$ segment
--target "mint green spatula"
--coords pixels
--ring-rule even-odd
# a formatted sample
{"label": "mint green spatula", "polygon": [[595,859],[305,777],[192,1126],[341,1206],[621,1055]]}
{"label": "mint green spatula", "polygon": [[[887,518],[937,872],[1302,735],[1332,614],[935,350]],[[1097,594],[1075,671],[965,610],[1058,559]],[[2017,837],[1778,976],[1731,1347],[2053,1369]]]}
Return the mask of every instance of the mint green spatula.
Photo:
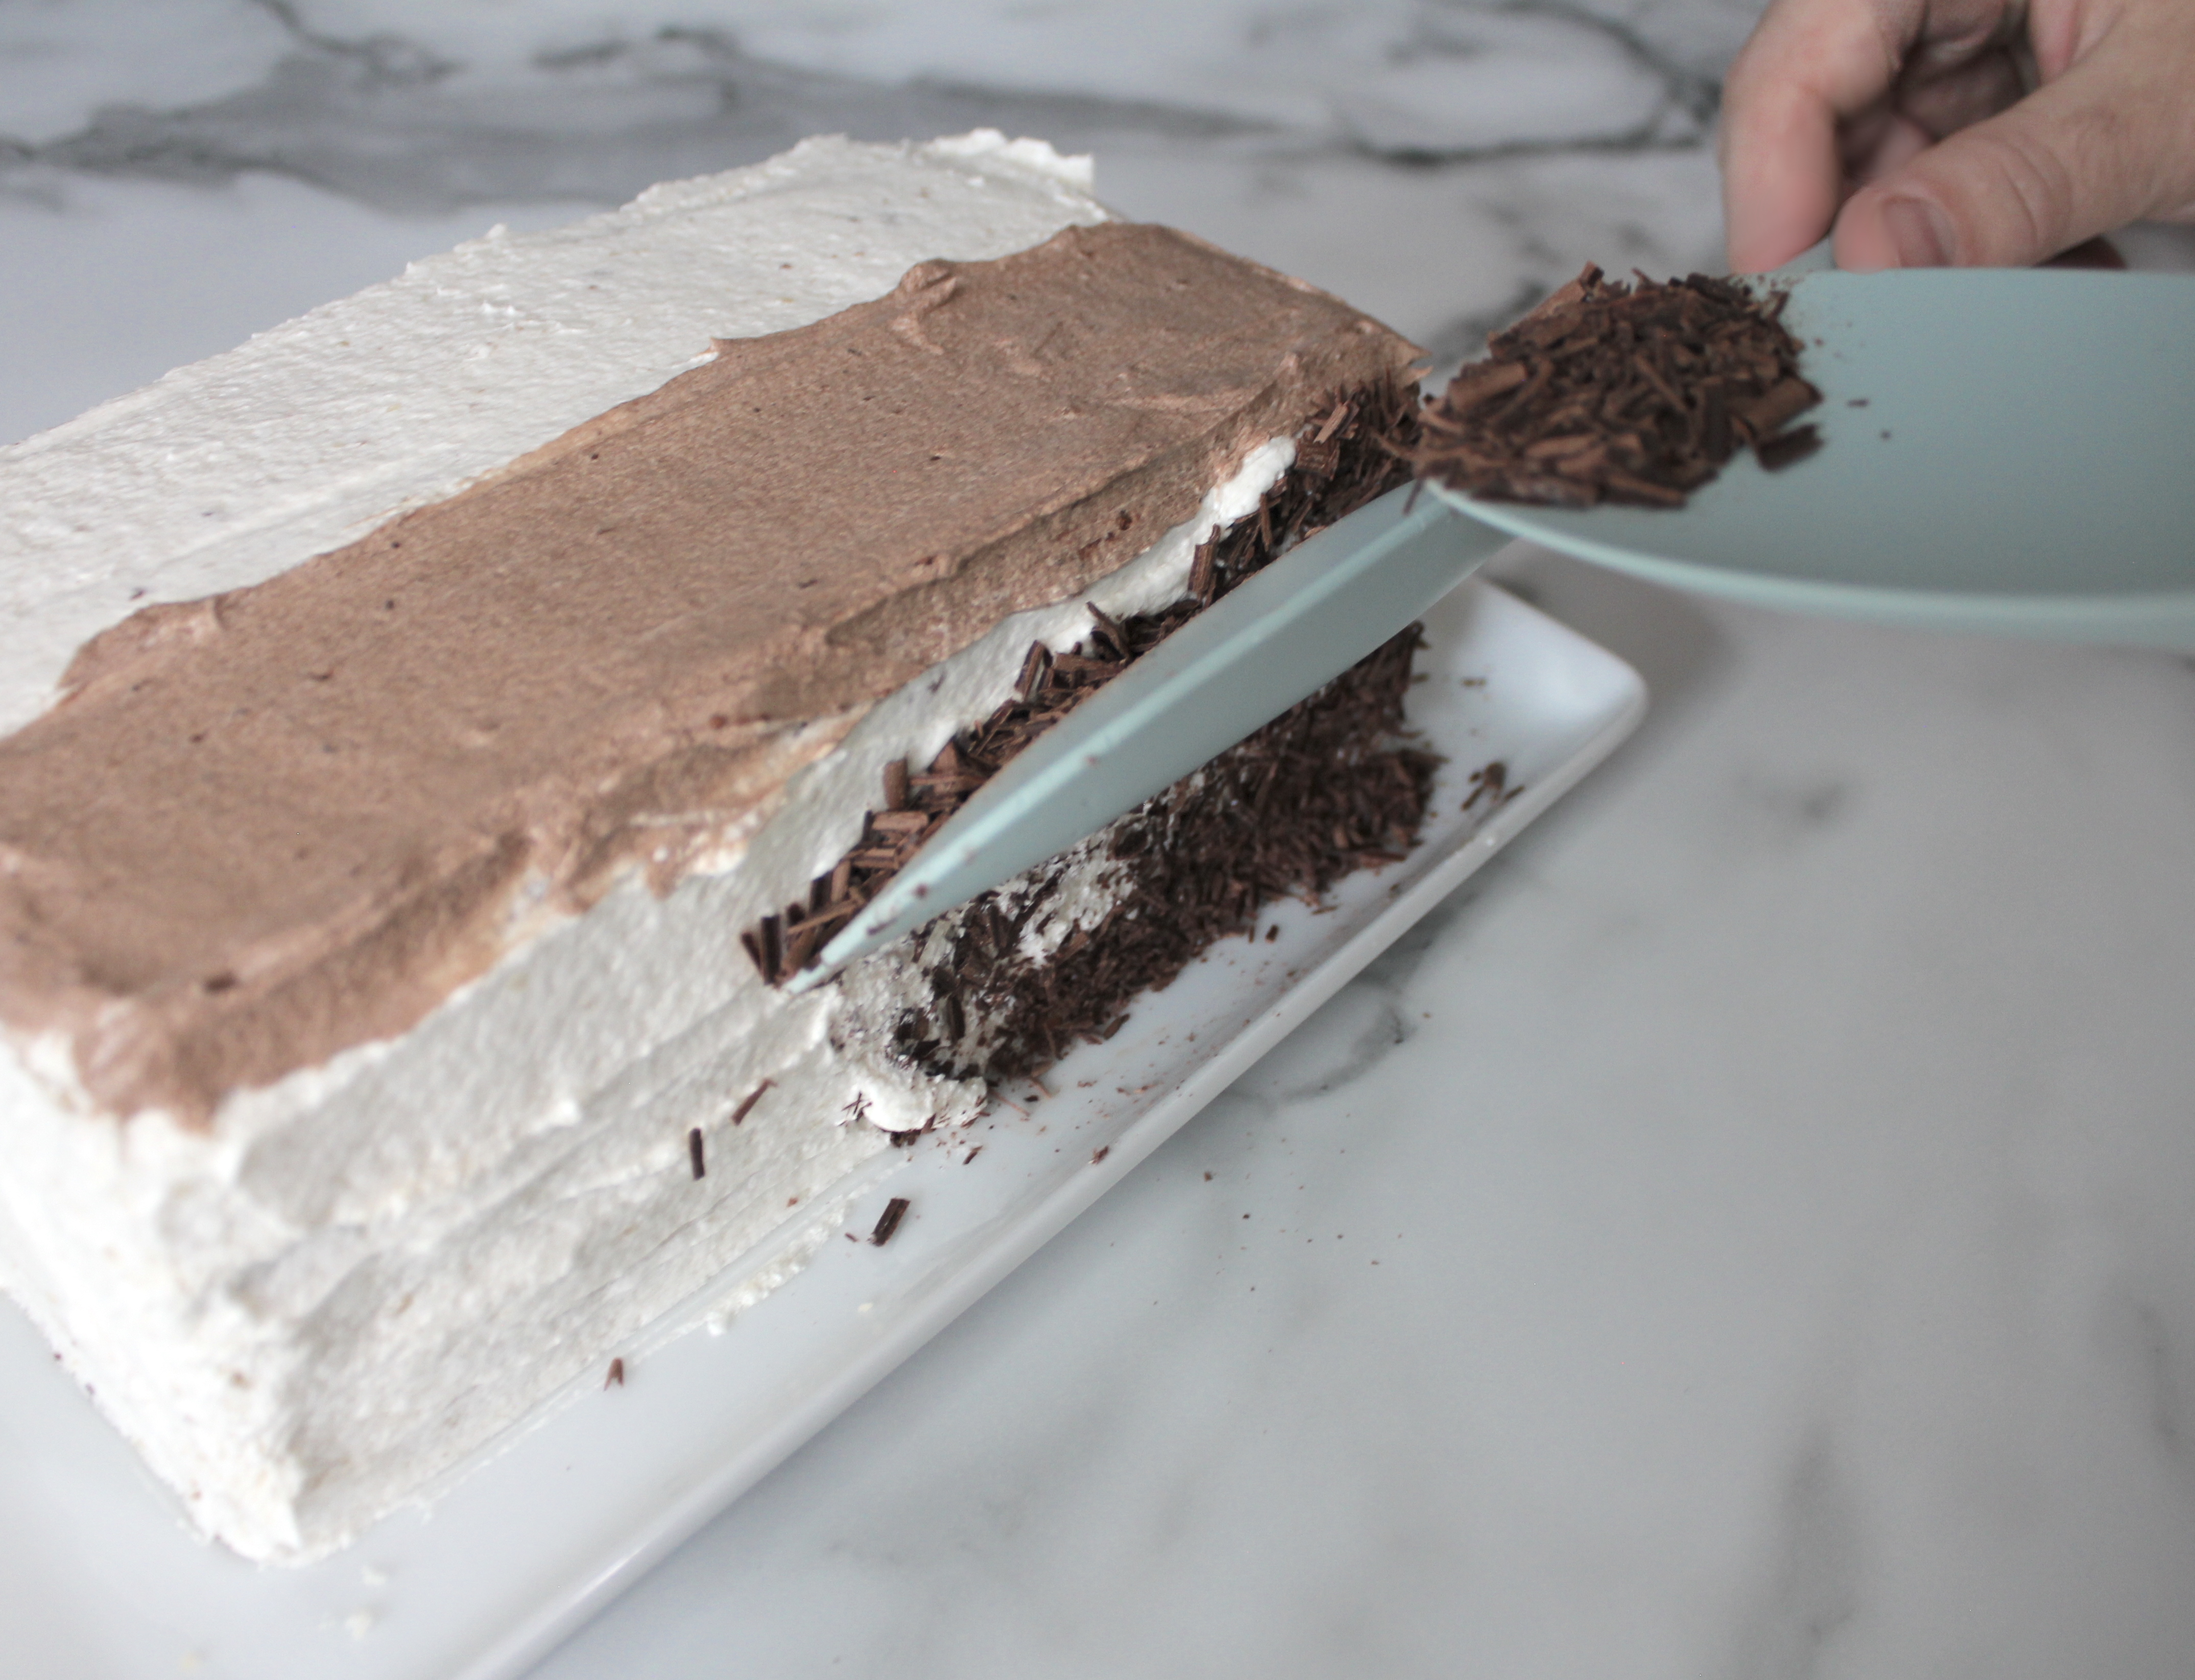
{"label": "mint green spatula", "polygon": [[1826,399],[1813,414],[1826,441],[1818,454],[1774,475],[1743,456],[1681,509],[1542,508],[1439,493],[1470,516],[1577,557],[1679,587],[1765,606],[1914,625],[2195,649],[2195,276],[2086,271],[1944,269],[1864,274],[1823,271],[1790,277],[1785,322],[1806,346],[1806,371]]}

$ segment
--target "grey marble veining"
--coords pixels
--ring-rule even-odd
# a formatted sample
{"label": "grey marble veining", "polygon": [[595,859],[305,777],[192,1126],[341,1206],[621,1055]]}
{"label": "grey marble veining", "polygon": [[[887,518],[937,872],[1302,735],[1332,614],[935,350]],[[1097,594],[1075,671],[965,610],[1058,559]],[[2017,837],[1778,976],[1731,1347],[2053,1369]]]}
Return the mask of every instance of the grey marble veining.
{"label": "grey marble veining", "polygon": [[817,132],[872,141],[962,131],[982,125],[1056,135],[1062,147],[1086,150],[1122,135],[1207,141],[1270,127],[1230,114],[1066,95],[1047,95],[921,83],[895,85],[750,58],[722,31],[665,26],[643,40],[612,40],[544,54],[522,73],[486,78],[395,37],[349,41],[302,32],[260,83],[213,101],[166,110],[111,106],[66,135],[12,148],[18,168],[43,164],[112,177],[216,184],[251,171],[284,175],[400,215],[432,214],[476,204],[529,202],[619,204],[654,181],[760,161]]}
{"label": "grey marble veining", "polygon": [[[1330,286],[1395,322],[1445,365],[1590,256],[1682,269],[1716,262],[1714,187],[1702,141],[1714,106],[1714,67],[1743,30],[1743,7],[1390,4],[1332,10],[1132,3],[1084,14],[968,1],[911,12],[845,14],[708,3],[661,11],[544,3],[521,32],[503,8],[250,0],[43,0],[0,35],[0,216],[17,235],[0,263],[1,436],[20,436],[155,376],[176,359],[157,325],[132,347],[146,289],[99,244],[103,222],[187,284],[212,252],[165,264],[160,247],[245,210],[251,228],[227,249],[268,250],[186,354],[199,354],[382,273],[454,227],[549,222],[623,200],[653,181],[759,160],[812,132],[888,140],[990,125],[1102,157],[1101,191],[1127,213],[1178,223]],[[109,307],[96,344],[55,343],[55,276]],[[354,246],[357,260],[331,288],[331,257]],[[54,235],[72,204],[89,226]]]}
{"label": "grey marble veining", "polygon": [[[1642,670],[1655,707],[1633,743],[1060,1239],[556,1655],[540,1680],[612,1676],[1631,1675],[1687,1680],[2159,1675],[2195,1668],[2195,666],[2168,657],[1924,636],[1712,607],[1522,550],[1504,579]],[[19,436],[502,220],[538,226],[828,129],[881,139],[990,124],[1097,152],[1102,194],[1340,291],[1449,360],[1586,260],[1668,270],[1715,266],[1714,84],[1753,15],[1747,0],[1159,3],[763,4],[761,0],[17,0],[0,15],[0,436]],[[2144,262],[2189,267],[2186,235],[2147,230],[2129,242]]]}
{"label": "grey marble veining", "polygon": [[[158,106],[130,100],[98,105],[62,131],[0,138],[0,162],[20,168],[43,164],[101,175],[205,183],[256,170],[286,175],[387,209],[412,213],[533,198],[619,201],[668,175],[759,160],[816,131],[881,140],[988,125],[1044,133],[1066,149],[1094,149],[1132,135],[1190,143],[1239,139],[1323,142],[1390,159],[1422,164],[1554,147],[1697,144],[1715,104],[1713,77],[1656,40],[1656,8],[1631,17],[1555,3],[1497,9],[1420,4],[1345,32],[1247,12],[1210,84],[1190,74],[1175,100],[1136,95],[1137,72],[1098,78],[1098,89],[1017,88],[952,72],[949,56],[868,76],[752,54],[729,26],[674,22],[577,30],[516,61],[480,63],[427,39],[383,30],[344,31],[287,0],[257,0],[258,34],[274,46],[257,78],[214,97]],[[1299,82],[1303,51],[1335,49],[1311,98],[1262,97],[1269,60],[1280,60]],[[980,31],[980,8],[965,7],[958,25]]]}

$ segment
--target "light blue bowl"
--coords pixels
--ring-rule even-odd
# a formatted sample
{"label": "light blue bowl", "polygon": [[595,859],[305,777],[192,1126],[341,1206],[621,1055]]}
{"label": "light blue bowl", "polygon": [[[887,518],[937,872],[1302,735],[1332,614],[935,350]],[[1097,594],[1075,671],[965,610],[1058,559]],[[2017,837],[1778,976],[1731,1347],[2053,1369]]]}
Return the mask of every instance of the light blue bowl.
{"label": "light blue bowl", "polygon": [[1681,509],[1538,508],[1440,493],[1471,516],[1578,557],[1673,585],[1759,605],[1919,626],[2195,649],[2195,276],[2048,270],[1922,270],[1869,274],[1818,272],[1793,279],[1786,322],[1806,343],[1806,372],[1823,390],[1821,451],[1776,475],[1744,455]]}

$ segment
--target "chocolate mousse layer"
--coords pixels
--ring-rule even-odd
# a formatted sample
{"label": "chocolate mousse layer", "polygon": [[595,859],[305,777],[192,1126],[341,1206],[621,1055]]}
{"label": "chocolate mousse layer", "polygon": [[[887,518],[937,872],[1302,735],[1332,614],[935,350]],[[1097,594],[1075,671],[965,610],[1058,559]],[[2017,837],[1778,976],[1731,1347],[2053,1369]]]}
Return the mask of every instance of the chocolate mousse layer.
{"label": "chocolate mousse layer", "polygon": [[0,744],[0,1017],[17,1029],[63,1033],[93,1098],[116,1114],[157,1107],[202,1124],[223,1096],[406,1028],[546,918],[583,909],[631,866],[665,889],[706,849],[752,831],[792,772],[831,748],[870,704],[977,637],[1001,616],[1080,590],[1178,522],[1261,440],[1296,432],[1339,390],[1386,382],[1415,354],[1395,334],[1325,294],[1161,227],[1080,227],[996,262],[919,264],[891,295],[792,333],[717,345],[714,360],[582,426],[478,486],[251,589],[141,613],[81,649],[55,709]]}

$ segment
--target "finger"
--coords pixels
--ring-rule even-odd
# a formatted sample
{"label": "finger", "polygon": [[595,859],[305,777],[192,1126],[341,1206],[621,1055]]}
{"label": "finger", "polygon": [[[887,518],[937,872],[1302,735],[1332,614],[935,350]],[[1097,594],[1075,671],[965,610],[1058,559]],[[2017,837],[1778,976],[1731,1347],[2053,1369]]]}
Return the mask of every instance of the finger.
{"label": "finger", "polygon": [[1893,96],[1898,112],[1937,139],[1990,118],[2016,103],[2028,90],[2013,55],[2007,50],[1989,51],[1959,62],[1939,67],[1908,66]]}
{"label": "finger", "polygon": [[1749,273],[1777,267],[1817,241],[1831,228],[1843,185],[1839,146],[1839,122],[1887,99],[1897,73],[1900,20],[1847,0],[1776,0],[1736,61],[1725,83],[1720,139],[1727,252],[1733,270]]}
{"label": "finger", "polygon": [[2168,206],[2186,186],[2195,131],[2185,94],[2123,52],[2094,56],[2000,114],[1951,135],[1901,169],[1855,193],[1836,220],[1835,250],[1839,267],[1855,268],[1957,265],[2025,266]]}
{"label": "finger", "polygon": [[1936,136],[1919,124],[1895,112],[1886,111],[1878,120],[1848,127],[1841,148],[1846,185],[1857,186],[1890,175],[1908,164],[1936,141]]}

